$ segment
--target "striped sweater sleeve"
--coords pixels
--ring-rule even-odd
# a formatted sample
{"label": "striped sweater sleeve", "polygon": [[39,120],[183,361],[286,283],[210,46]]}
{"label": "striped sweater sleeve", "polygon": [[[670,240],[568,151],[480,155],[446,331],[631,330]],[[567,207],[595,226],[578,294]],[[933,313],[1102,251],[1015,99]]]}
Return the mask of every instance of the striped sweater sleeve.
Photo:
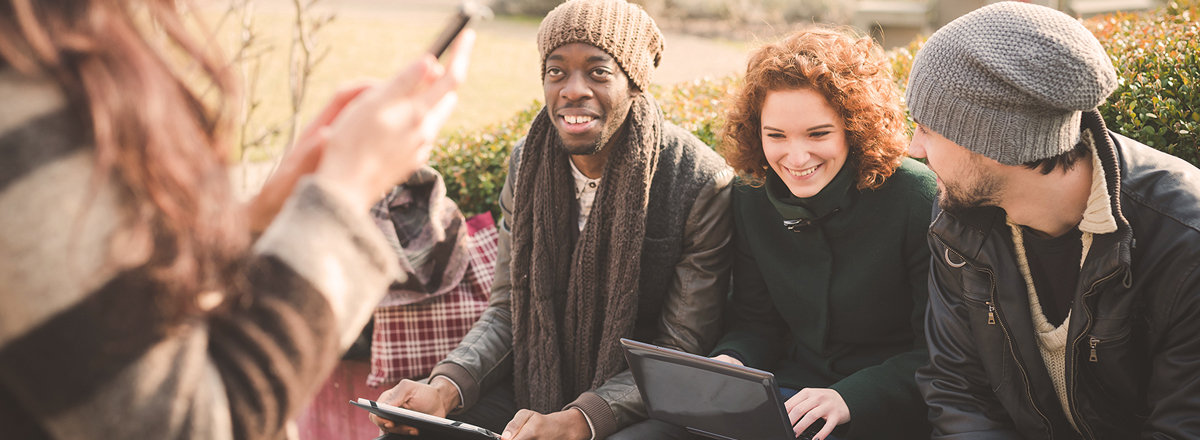
{"label": "striped sweater sleeve", "polygon": [[275,438],[283,433],[272,432],[298,413],[301,408],[316,392],[340,355],[358,335],[399,268],[395,252],[385,243],[376,226],[362,213],[355,212],[313,178],[305,178],[276,221],[256,244],[247,280],[254,289],[249,305],[213,321],[211,329],[210,352],[223,378],[233,417],[234,432],[243,438]]}
{"label": "striped sweater sleeve", "polygon": [[319,180],[304,178],[272,226],[263,235],[246,258],[245,296],[217,315],[167,325],[156,304],[161,289],[143,267],[153,242],[127,233],[120,226],[125,217],[117,183],[91,179],[94,157],[78,120],[52,82],[20,77],[9,69],[0,69],[0,424],[5,438],[189,438],[194,439],[283,438],[286,423],[317,390],[343,348],[356,336],[398,268],[396,257],[364,212],[357,212]]}

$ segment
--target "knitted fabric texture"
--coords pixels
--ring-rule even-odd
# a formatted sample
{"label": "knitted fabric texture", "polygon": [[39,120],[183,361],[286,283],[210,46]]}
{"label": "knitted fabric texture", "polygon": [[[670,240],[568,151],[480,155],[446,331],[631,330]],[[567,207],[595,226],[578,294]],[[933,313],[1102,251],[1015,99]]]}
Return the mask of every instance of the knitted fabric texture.
{"label": "knitted fabric texture", "polygon": [[574,203],[573,180],[567,165],[569,158],[545,109],[533,121],[520,160],[520,173],[514,200],[512,232],[512,327],[514,344],[514,385],[518,406],[544,413],[556,411],[582,393],[598,387],[626,368],[618,339],[632,334],[637,313],[641,259],[651,178],[657,166],[664,117],[649,94],[642,93],[634,100],[629,117],[627,135],[616,144],[607,162],[590,218],[573,247],[570,241],[577,224],[571,210],[563,208]]}
{"label": "knitted fabric texture", "polygon": [[599,48],[614,57],[620,67],[640,90],[647,90],[655,68],[659,65],[664,47],[663,37],[655,23],[641,7],[622,0],[572,0],[560,5],[550,12],[541,23],[538,33],[538,46],[542,61],[541,72],[545,73],[545,60],[556,48],[569,43],[586,43]]}
{"label": "knitted fabric texture", "polygon": [[1094,36],[1077,20],[1050,8],[1017,2],[1003,2],[984,7],[958,18],[935,33],[916,56],[906,93],[907,104],[914,119],[957,144],[1006,165],[1015,165],[1052,157],[1072,149],[1079,140],[1082,111],[1095,109],[1117,86],[1117,78],[1110,59]]}
{"label": "knitted fabric texture", "polygon": [[[1066,358],[1067,336],[1071,315],[1070,311],[1058,328],[1049,323],[1042,309],[1032,277],[1024,244],[1024,237],[1020,226],[1009,217],[1006,222],[1010,227],[1019,269],[1026,283],[1037,344],[1067,420],[1078,433],[1078,428],[1070,411],[1066,387]],[[1092,184],[1084,217],[1078,227],[1081,231],[1082,250],[1079,265],[1083,266],[1093,242],[1094,234],[1113,233],[1118,229],[1113,215],[1102,165],[1090,132],[1085,131],[1081,139],[1090,148],[1093,163]]]}
{"label": "knitted fabric texture", "polygon": [[[1066,357],[1067,335],[1072,313],[1068,312],[1062,323],[1057,327],[1049,323],[1042,309],[1032,277],[1024,245],[1022,227],[1008,217],[1007,223],[1011,230],[1019,269],[1026,283],[1030,310],[1036,337],[1036,341],[1045,366],[1050,376],[1063,412],[1075,431],[1079,432],[1070,411],[1069,400],[1066,389]],[[1081,237],[1083,244],[1081,255],[1081,266],[1091,245],[1093,234],[1084,232]]]}
{"label": "knitted fabric texture", "polygon": [[1083,130],[1082,140],[1090,147],[1093,170],[1091,190],[1084,216],[1078,227],[1081,231],[1096,234],[1106,234],[1116,232],[1118,228],[1107,189],[1107,179],[1104,172],[1104,166],[1096,149],[1096,145],[1090,130]]}

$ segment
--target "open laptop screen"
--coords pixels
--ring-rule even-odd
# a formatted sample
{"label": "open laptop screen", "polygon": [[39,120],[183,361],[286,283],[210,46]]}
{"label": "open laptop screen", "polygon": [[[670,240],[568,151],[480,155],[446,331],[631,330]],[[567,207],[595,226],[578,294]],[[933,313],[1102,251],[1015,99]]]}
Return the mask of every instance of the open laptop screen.
{"label": "open laptop screen", "polygon": [[733,365],[703,357],[629,340],[622,339],[629,365],[651,418],[687,428],[693,432],[713,438],[745,440],[779,440],[796,438],[788,420],[774,376],[769,372]]}

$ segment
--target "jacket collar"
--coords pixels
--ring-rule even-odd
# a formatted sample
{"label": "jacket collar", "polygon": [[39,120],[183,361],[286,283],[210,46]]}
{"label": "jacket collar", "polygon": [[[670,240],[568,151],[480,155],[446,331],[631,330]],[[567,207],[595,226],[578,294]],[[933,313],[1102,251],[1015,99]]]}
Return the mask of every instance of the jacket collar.
{"label": "jacket collar", "polygon": [[830,182],[815,195],[811,197],[801,198],[793,196],[790,191],[773,169],[767,168],[766,191],[769,200],[785,221],[802,220],[810,220],[830,215],[836,208],[846,212],[853,202],[853,191],[849,190],[854,180],[851,163],[846,163]]}
{"label": "jacket collar", "polygon": [[1083,218],[1078,227],[1082,232],[1094,234],[1106,234],[1116,232],[1118,228],[1113,212],[1112,198],[1109,194],[1103,163],[1097,151],[1095,140],[1091,130],[1082,130],[1083,137],[1092,153],[1093,171],[1091,193],[1088,200]]}
{"label": "jacket collar", "polygon": [[[1125,267],[1128,277],[1130,262],[1130,252],[1133,236],[1131,228],[1122,213],[1120,201],[1122,175],[1120,164],[1121,159],[1119,146],[1109,133],[1098,111],[1092,110],[1083,114],[1082,121],[1083,129],[1090,131],[1094,141],[1096,160],[1103,172],[1103,184],[1106,190],[1110,223],[1107,228],[1094,232],[1092,249],[1081,271],[1081,276],[1092,278],[1108,275],[1119,267]],[[1102,205],[1089,200],[1087,216],[1079,228],[1102,226],[1092,221],[1105,216],[1093,212],[1093,208],[1102,213]],[[1125,283],[1129,284],[1130,280],[1125,278]],[[1097,197],[1093,192],[1093,198]]]}
{"label": "jacket collar", "polygon": [[[1129,251],[1132,239],[1132,231],[1122,213],[1120,203],[1121,174],[1120,169],[1120,151],[1116,142],[1109,134],[1104,122],[1097,110],[1083,112],[1081,128],[1092,136],[1094,147],[1093,161],[1094,165],[1093,188],[1081,230],[1095,234],[1091,254],[1097,256],[1086,261],[1081,275],[1104,276],[1119,266],[1129,267],[1130,262]],[[959,234],[938,234],[947,244],[966,255],[974,255],[983,246],[987,235],[993,230],[1003,235],[1009,235],[1005,211],[998,207],[982,207],[953,212],[943,212],[939,207],[935,207],[935,224],[941,217],[946,216],[962,223],[966,227],[982,234],[972,237]]]}

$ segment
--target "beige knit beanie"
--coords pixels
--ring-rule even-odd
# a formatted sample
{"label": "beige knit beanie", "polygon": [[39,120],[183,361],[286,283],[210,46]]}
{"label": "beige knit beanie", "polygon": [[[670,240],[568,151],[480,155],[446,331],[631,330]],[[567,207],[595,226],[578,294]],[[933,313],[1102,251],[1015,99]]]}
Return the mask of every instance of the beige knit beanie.
{"label": "beige knit beanie", "polygon": [[550,12],[541,23],[538,34],[538,46],[542,61],[542,72],[545,72],[545,60],[556,48],[569,43],[587,43],[603,50],[614,57],[620,67],[640,90],[646,90],[650,83],[654,69],[658,66],[664,46],[662,35],[654,22],[641,7],[622,0],[570,0],[560,5]]}

